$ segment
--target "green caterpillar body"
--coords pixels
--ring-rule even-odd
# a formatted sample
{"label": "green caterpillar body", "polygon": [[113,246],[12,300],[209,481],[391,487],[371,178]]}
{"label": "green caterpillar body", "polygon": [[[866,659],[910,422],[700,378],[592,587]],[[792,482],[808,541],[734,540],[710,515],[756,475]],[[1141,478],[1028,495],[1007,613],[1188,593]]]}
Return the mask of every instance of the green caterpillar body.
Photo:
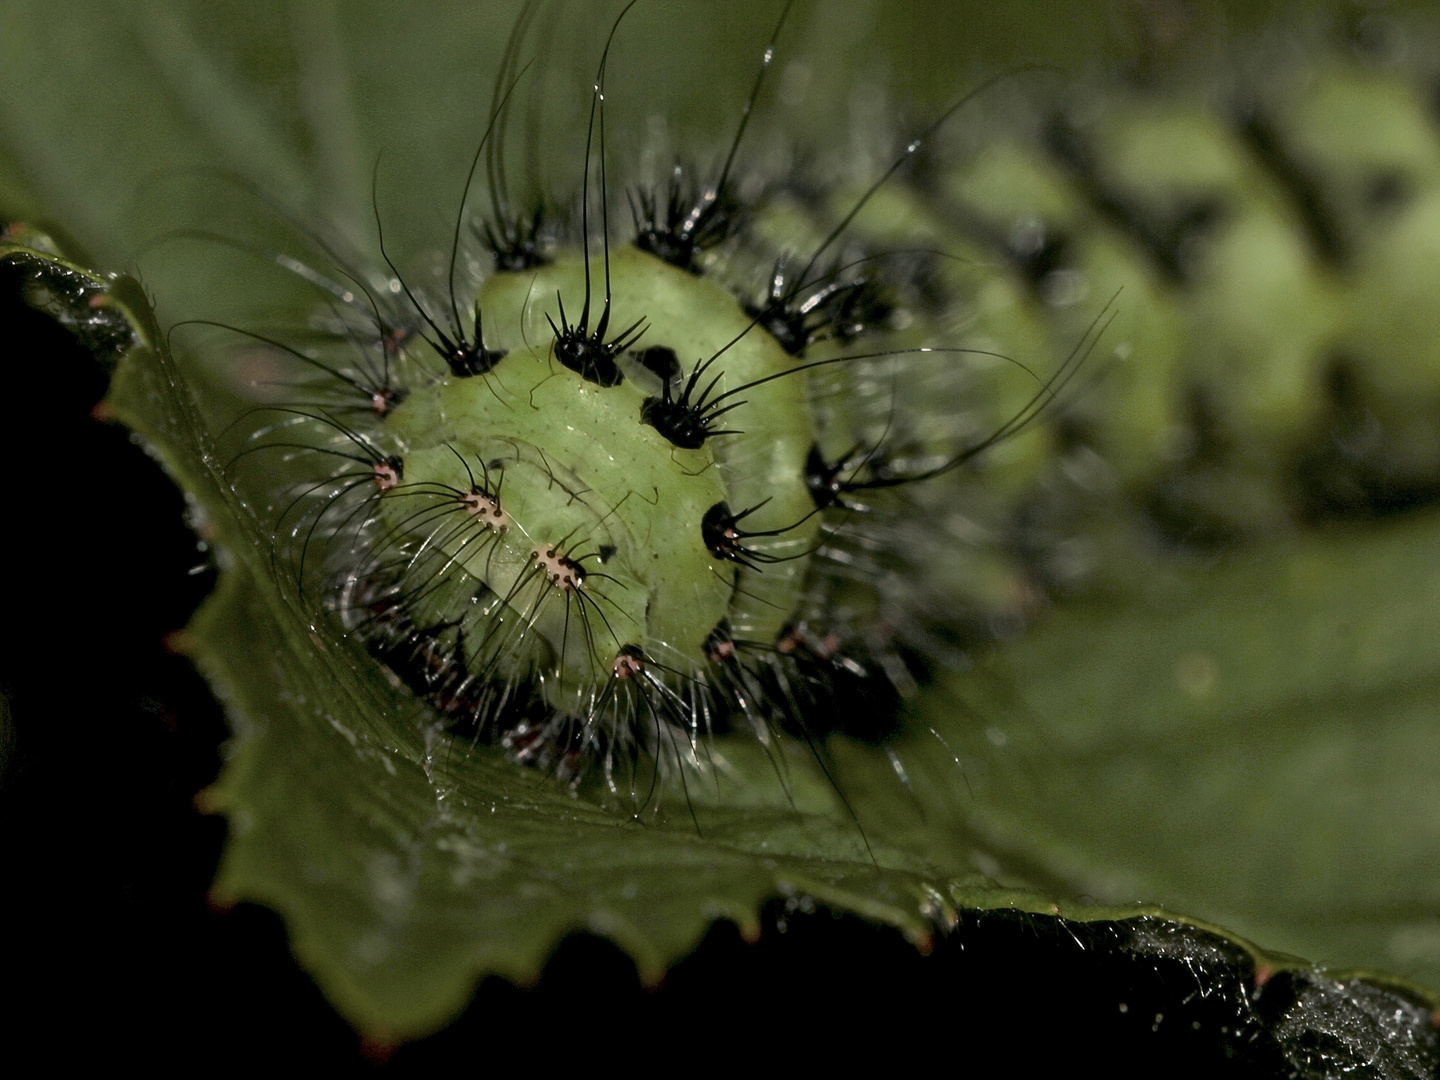
{"label": "green caterpillar body", "polygon": [[1437,264],[1429,252],[1438,179],[1435,110],[1413,72],[1348,51],[1328,54],[1257,88],[1172,100],[1113,94],[1085,110],[1048,117],[1031,148],[992,146],[945,178],[946,189],[982,229],[1008,238],[1011,258],[1044,252],[1040,291],[1062,291],[1078,281],[1096,293],[1121,288],[1125,297],[1095,402],[1078,403],[1085,443],[1108,462],[1120,490],[1170,542],[1204,548],[1257,538],[1334,515],[1367,514],[1434,497],[1440,477],[1435,337],[1427,326]]}
{"label": "green caterpillar body", "polygon": [[[1440,268],[1440,135],[1411,68],[1335,50],[1287,80],[1270,75],[1244,96],[1112,91],[1012,131],[916,140],[893,163],[925,155],[923,174],[886,178],[862,165],[823,180],[792,164],[708,175],[680,169],[660,188],[633,188],[601,148],[586,159],[587,178],[618,170],[562,213],[495,202],[461,263],[481,272],[421,289],[392,270],[295,266],[329,297],[318,351],[263,336],[303,389],[292,400],[258,409],[234,456],[235,477],[277,522],[277,555],[380,661],[443,716],[450,731],[582,783],[598,761],[609,790],[642,806],[668,768],[703,768],[712,738],[742,728],[769,746],[784,730],[816,744],[835,731],[883,744],[930,671],[1015,634],[1042,604],[1121,581],[1137,564],[1244,542],[1339,514],[1374,514],[1440,493],[1440,335],[1433,333]],[[620,190],[632,190],[633,229],[613,226]]]}
{"label": "green caterpillar body", "polygon": [[[944,154],[919,186],[894,188],[859,216],[854,227],[870,244],[938,248],[958,258],[941,268],[944,317],[964,328],[962,340],[1035,361],[1059,361],[1080,337],[1098,302],[1115,296],[1116,313],[1081,391],[1050,419],[1051,436],[1003,463],[1005,497],[977,531],[1003,536],[1004,560],[1049,597],[1112,585],[1128,576],[1134,562],[1231,547],[1334,518],[1371,516],[1431,501],[1440,493],[1440,399],[1437,395],[1435,213],[1440,191],[1436,104],[1423,66],[1368,53],[1348,39],[1234,86],[1108,88],[1067,107],[1039,109],[1017,133],[994,133]],[[980,400],[1006,400],[990,389]]]}

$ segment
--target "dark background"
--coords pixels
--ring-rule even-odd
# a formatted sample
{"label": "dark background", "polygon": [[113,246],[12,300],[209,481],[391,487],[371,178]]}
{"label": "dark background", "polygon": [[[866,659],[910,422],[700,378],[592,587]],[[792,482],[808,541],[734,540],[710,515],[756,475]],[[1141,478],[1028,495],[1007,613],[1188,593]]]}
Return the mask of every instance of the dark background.
{"label": "dark background", "polygon": [[562,943],[535,989],[484,980],[467,1012],[446,1031],[399,1049],[363,1041],[341,1020],[290,957],[280,919],[258,906],[212,911],[206,896],[225,836],[224,820],[199,814],[193,798],[220,770],[226,731],[223,715],[193,668],[164,647],[213,585],[214,574],[185,524],[183,498],[124,430],[90,415],[105,391],[106,373],[55,322],[20,305],[16,280],[0,282],[11,460],[3,565],[9,569],[9,631],[0,654],[0,680],[13,720],[0,734],[0,921],[5,934],[3,1038],[7,1059],[33,1048],[54,1064],[80,1057],[193,1067],[274,1063],[405,1073],[440,1067],[483,1067],[498,1055],[579,1068],[597,1052],[645,1071],[734,1058],[759,1064],[792,1053],[806,1060],[874,1053],[887,1063],[939,1053],[945,1067],[993,1059],[1008,1071],[1094,1059],[1111,1072],[1153,1067],[1167,1075],[1288,1075],[1277,1032],[1297,994],[1282,976],[1254,994],[1254,973],[1234,950],[1208,962],[1137,955],[1129,930],[1009,914],[970,916],[926,958],[894,932],[826,912],[767,911],[761,942],[747,946],[729,924],[721,925],[656,989],[641,988],[630,960],[602,939],[576,937]]}

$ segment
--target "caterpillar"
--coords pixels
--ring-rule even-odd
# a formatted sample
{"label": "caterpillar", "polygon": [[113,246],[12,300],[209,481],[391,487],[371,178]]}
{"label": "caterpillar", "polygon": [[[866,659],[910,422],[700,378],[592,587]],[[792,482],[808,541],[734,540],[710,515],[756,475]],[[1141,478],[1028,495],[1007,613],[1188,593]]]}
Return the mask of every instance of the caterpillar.
{"label": "caterpillar", "polygon": [[[267,354],[271,404],[253,407],[233,424],[226,475],[274,526],[276,572],[289,573],[391,672],[444,718],[453,739],[494,745],[579,787],[598,765],[603,789],[639,814],[671,775],[702,768],[711,739],[740,728],[768,748],[785,733],[818,748],[835,732],[879,742],[894,730],[920,664],[941,663],[977,634],[945,641],[976,607],[963,582],[936,595],[949,541],[924,520],[967,486],[948,482],[1021,431],[1060,394],[1100,333],[1098,316],[1053,374],[1041,378],[1015,358],[956,337],[943,310],[932,331],[914,332],[920,302],[875,268],[906,254],[854,239],[851,222],[947,119],[909,142],[841,217],[799,248],[766,241],[767,220],[799,186],[799,175],[742,179],[737,165],[790,8],[783,6],[720,166],[677,163],[650,187],[623,180],[606,147],[606,74],[627,7],[617,16],[594,76],[577,200],[520,202],[511,196],[507,140],[534,4],[521,10],[459,203],[442,278],[426,287],[401,271],[385,247],[383,206],[373,208],[383,267],[311,264],[286,251],[249,251],[297,276],[325,305],[304,348],[277,332],[184,319],[170,335],[205,329]],[[953,389],[977,359],[1031,384],[1006,403],[992,390]],[[472,183],[483,161],[488,206],[471,208]],[[1010,414],[992,419],[966,402],[982,394]],[[333,257],[337,248],[316,232],[310,240]],[[625,191],[630,221],[618,214],[616,191]]]}
{"label": "caterpillar", "polygon": [[[398,678],[449,719],[451,730],[577,781],[599,760],[610,792],[646,804],[639,762],[699,760],[701,743],[738,725],[767,743],[782,731],[821,743],[834,732],[883,744],[930,667],[959,666],[977,644],[1016,632],[1035,605],[1119,573],[1136,545],[1096,521],[1140,522],[1151,549],[1210,550],[1336,513],[1369,512],[1432,498],[1440,469],[1422,434],[1401,447],[1385,434],[1357,456],[1350,433],[1369,416],[1387,433],[1414,430],[1433,402],[1402,393],[1411,354],[1376,352],[1377,324],[1336,327],[1316,312],[1295,344],[1265,349],[1238,293],[1248,273],[1267,304],[1317,305],[1346,258],[1355,215],[1396,212],[1419,182],[1402,163],[1373,162],[1357,205],[1329,204],[1292,153],[1272,119],[1286,104],[1237,100],[1226,128],[1209,116],[1128,114],[1122,103],[1081,117],[1063,110],[972,151],[931,147],[945,127],[934,123],[893,157],[826,184],[815,167],[737,168],[785,19],[781,15],[721,166],[676,161],[660,178],[635,184],[605,148],[603,58],[595,75],[577,198],[512,200],[506,152],[534,9],[525,8],[501,66],[439,278],[419,285],[383,253],[383,207],[373,208],[385,269],[343,260],[334,267],[269,252],[328,304],[307,349],[244,327],[233,334],[287,368],[292,395],[257,411],[232,461],[235,484],[284,478],[261,497],[288,551],[278,556]],[[1131,289],[1084,401],[1052,411],[1028,440],[1011,439],[1048,407],[1091,350],[1112,310],[1096,297]],[[1165,176],[1132,177],[1124,165],[1182,127],[1191,158]],[[1223,301],[1238,331],[1181,347],[1180,293],[1208,319]],[[1279,268],[1244,264],[1255,233],[1301,232]],[[1334,94],[1366,94],[1366,74],[1334,74]],[[935,177],[891,181],[920,155]],[[471,206],[474,176],[483,160],[488,207]],[[1404,100],[1391,103],[1398,123],[1429,123]]]}
{"label": "caterpillar", "polygon": [[[196,373],[217,413],[224,478],[276,535],[272,572],[298,586],[308,616],[361,644],[440,721],[425,732],[463,765],[487,759],[484,741],[627,816],[659,811],[662,791],[695,809],[691,780],[725,770],[734,738],[765,749],[796,738],[816,763],[857,736],[905,788],[916,767],[910,708],[931,678],[1023,633],[1029,615],[1136,575],[1136,566],[1180,563],[1344,516],[1372,519],[1434,498],[1433,395],[1407,334],[1393,334],[1425,285],[1411,273],[1408,301],[1394,288],[1401,240],[1425,236],[1431,163],[1393,150],[1433,142],[1426,101],[1391,54],[1357,33],[1290,87],[1269,76],[1245,94],[1098,93],[1038,112],[998,91],[974,127],[883,124],[880,149],[840,170],[744,127],[784,82],[769,74],[729,118],[733,134],[698,165],[642,144],[631,174],[617,149],[615,70],[628,40],[622,21],[608,65],[594,34],[570,140],[573,174],[487,216],[462,195],[427,272],[379,241],[390,219],[380,162],[373,252],[357,257],[306,214],[278,215],[284,239],[225,240],[246,260],[309,291],[303,328],[221,316],[181,320],[170,337],[182,352],[221,358]],[[530,76],[524,22],[488,106],[473,111],[490,194],[510,182],[503,131],[535,131],[521,109]],[[1317,120],[1359,100],[1414,137],[1331,153]],[[762,484],[747,468],[766,447],[785,449],[777,478]],[[620,441],[623,417],[627,453],[593,453],[596,432]],[[617,459],[603,484],[592,470],[606,455]]]}

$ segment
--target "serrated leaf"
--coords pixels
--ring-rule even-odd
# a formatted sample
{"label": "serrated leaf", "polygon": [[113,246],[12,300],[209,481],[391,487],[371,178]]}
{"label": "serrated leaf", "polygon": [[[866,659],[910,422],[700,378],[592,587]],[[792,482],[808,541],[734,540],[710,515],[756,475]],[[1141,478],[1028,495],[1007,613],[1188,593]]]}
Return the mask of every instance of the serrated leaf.
{"label": "serrated leaf", "polygon": [[[81,315],[111,308],[131,320],[135,334],[115,376],[108,406],[137,430],[206,511],[202,531],[235,559],[188,632],[188,647],[227,702],[237,732],[225,774],[207,799],[230,818],[232,834],[214,891],[219,900],[258,899],[286,915],[295,950],[341,1009],[363,1028],[402,1038],[430,1030],[462,1007],[479,973],[531,980],[561,934],[577,927],[608,935],[627,949],[652,981],[693,946],[711,920],[725,916],[753,933],[760,904],[773,895],[800,895],[897,926],[922,945],[959,910],[1010,907],[1085,920],[1166,916],[1160,909],[1059,903],[1033,891],[1004,888],[962,868],[983,846],[976,843],[944,780],[915,786],[929,817],[897,804],[875,753],[837,746],[834,767],[865,835],[829,800],[794,789],[800,808],[699,793],[687,804],[696,817],[637,823],[584,803],[534,773],[491,758],[443,753],[421,710],[318,622],[282,578],[268,574],[265,532],[226,486],[195,402],[131,281],[106,279],[32,250],[6,246],[0,259],[22,260],[49,297],[67,295]],[[1261,965],[1275,971],[1295,962],[1241,943]],[[936,722],[954,728],[954,712]]]}
{"label": "serrated leaf", "polygon": [[[607,935],[629,950],[651,982],[693,947],[710,922],[723,916],[756,933],[759,904],[775,895],[801,895],[896,926],[922,945],[956,906],[1058,910],[1039,894],[1002,888],[973,875],[961,879],[914,842],[889,844],[882,826],[866,837],[821,793],[810,810],[696,794],[678,821],[633,821],[581,801],[544,777],[484,754],[456,755],[418,706],[319,621],[284,580],[269,573],[266,532],[229,489],[195,401],[131,281],[92,275],[65,261],[13,245],[0,247],[0,259],[22,261],[46,298],[67,296],[75,313],[111,308],[133,319],[134,337],[115,375],[107,406],[140,434],[205,511],[203,532],[234,559],[186,635],[186,647],[220,690],[237,728],[228,766],[206,801],[229,817],[233,831],[215,887],[217,899],[259,899],[286,914],[295,949],[343,1011],[361,1026],[406,1038],[432,1029],[464,1004],[479,973],[531,980],[561,935],[576,927]],[[1115,916],[1077,907],[1072,918]],[[804,807],[803,783],[789,792]]]}

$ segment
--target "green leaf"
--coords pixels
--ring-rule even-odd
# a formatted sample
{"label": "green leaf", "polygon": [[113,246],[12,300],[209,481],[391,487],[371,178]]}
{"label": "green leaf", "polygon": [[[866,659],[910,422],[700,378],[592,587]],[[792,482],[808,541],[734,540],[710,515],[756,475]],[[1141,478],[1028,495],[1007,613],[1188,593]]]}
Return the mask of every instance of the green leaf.
{"label": "green leaf", "polygon": [[[455,756],[449,743],[437,742],[414,705],[322,625],[268,568],[266,535],[222,480],[210,435],[133,282],[90,274],[71,263],[11,244],[0,248],[0,260],[20,261],[32,276],[32,291],[77,319],[121,311],[134,328],[107,403],[138,432],[206,511],[201,530],[235,560],[189,630],[189,649],[225,698],[237,731],[228,767],[207,800],[231,819],[232,835],[215,889],[217,900],[261,900],[286,915],[295,950],[343,1012],[364,1029],[400,1038],[429,1031],[463,1006],[480,972],[531,980],[561,933],[581,927],[610,936],[629,951],[652,982],[696,943],[709,921],[725,916],[753,934],[760,903],[776,894],[804,897],[899,927],[922,946],[959,911],[1005,907],[1082,919],[1158,918],[1204,926],[1155,908],[1058,903],[1034,891],[1002,887],[964,868],[978,856],[1012,856],[1015,849],[977,842],[978,812],[968,824],[956,812],[956,775],[944,769],[915,777],[927,814],[895,805],[895,786],[874,753],[837,746],[835,768],[873,851],[824,785],[794,762],[793,806],[769,798],[757,781],[745,791],[692,792],[688,805],[695,812],[639,825],[583,803],[531,772],[484,756]],[[740,776],[762,777],[769,766],[750,744],[720,745]],[[1033,860],[1058,878],[1096,834],[1083,830],[1059,852]],[[958,743],[971,729],[952,708],[933,720]],[[1296,962],[1240,943],[1261,967],[1276,971]]]}
{"label": "green leaf", "polygon": [[[202,533],[230,556],[219,587],[188,629],[185,645],[228,706],[236,732],[225,774],[204,800],[231,820],[232,833],[214,891],[220,902],[251,898],[286,915],[294,949],[342,1011],[362,1028],[404,1038],[431,1030],[462,1007],[480,973],[531,981],[563,932],[580,927],[607,935],[629,950],[650,982],[695,945],[711,920],[724,917],[757,934],[759,904],[776,895],[802,896],[896,926],[923,948],[958,908],[1007,907],[1058,914],[1062,908],[1034,892],[1004,888],[973,874],[960,876],[942,845],[926,850],[927,832],[901,829],[892,841],[861,787],[847,784],[866,834],[836,804],[835,793],[794,759],[786,800],[764,797],[770,763],[748,743],[717,747],[749,781],[738,791],[692,792],[683,812],[639,823],[584,803],[536,773],[483,754],[456,754],[408,696],[392,688],[377,668],[327,629],[269,566],[267,533],[227,485],[196,401],[132,280],[92,274],[64,260],[14,243],[0,246],[0,261],[18,261],[30,275],[32,299],[75,321],[121,311],[134,329],[106,400],[204,509]],[[1079,919],[1158,914],[1156,908],[1108,909],[1076,905],[1064,914]],[[873,755],[852,754],[845,772],[874,782]],[[31,246],[52,247],[33,234],[24,237]]]}
{"label": "green leaf", "polygon": [[1059,607],[1023,640],[995,652],[972,672],[951,677],[929,703],[933,725],[950,731],[959,715],[980,718],[995,746],[970,784],[969,824],[1003,864],[1040,867],[1069,892],[1104,898],[1146,897],[1198,912],[1267,944],[1339,965],[1388,969],[1440,987],[1440,722],[1440,516],[1432,512],[1361,528],[1337,528],[1204,565],[1138,575],[1127,594]]}

